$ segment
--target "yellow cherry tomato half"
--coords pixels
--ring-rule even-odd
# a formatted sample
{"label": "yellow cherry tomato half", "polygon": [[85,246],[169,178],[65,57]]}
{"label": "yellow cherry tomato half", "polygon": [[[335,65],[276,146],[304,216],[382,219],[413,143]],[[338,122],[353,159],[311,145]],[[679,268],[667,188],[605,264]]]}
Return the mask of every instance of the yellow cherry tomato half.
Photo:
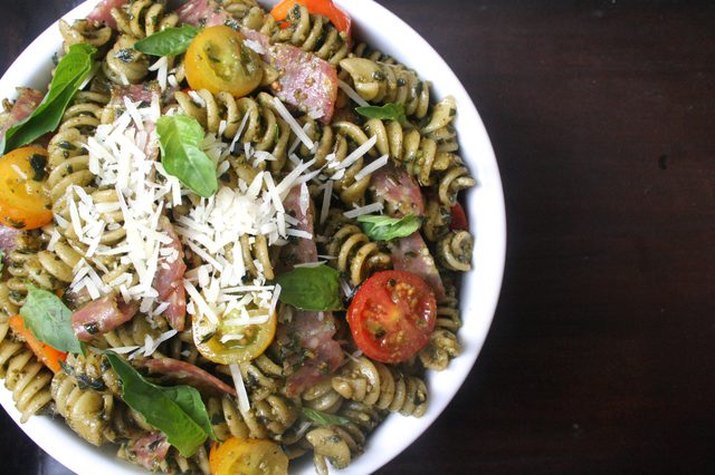
{"label": "yellow cherry tomato half", "polygon": [[212,475],[284,475],[288,473],[288,458],[277,444],[271,441],[262,439],[249,439],[232,437],[220,444],[214,444],[211,449],[209,457],[210,471]]}
{"label": "yellow cherry tomato half", "polygon": [[225,91],[236,97],[242,97],[253,91],[261,82],[263,71],[261,61],[256,52],[245,45],[243,35],[227,26],[220,25],[206,28],[193,39],[185,55],[185,67],[187,80],[191,88],[195,90],[206,89],[215,94]]}
{"label": "yellow cherry tomato half", "polygon": [[[253,360],[264,352],[274,339],[277,325],[277,316],[275,311],[266,322],[246,325],[241,323],[236,313],[232,312],[222,317],[218,327],[213,326],[205,317],[194,317],[193,324],[193,334],[194,342],[198,350],[205,358],[220,364],[226,364],[241,363]],[[248,313],[250,318],[261,318],[258,310],[249,310]]]}
{"label": "yellow cherry tomato half", "polygon": [[0,158],[0,224],[11,227],[24,230],[35,229],[50,223],[53,217],[48,192],[45,185],[47,174],[46,167],[48,154],[44,148],[37,146],[27,146],[12,151]]}

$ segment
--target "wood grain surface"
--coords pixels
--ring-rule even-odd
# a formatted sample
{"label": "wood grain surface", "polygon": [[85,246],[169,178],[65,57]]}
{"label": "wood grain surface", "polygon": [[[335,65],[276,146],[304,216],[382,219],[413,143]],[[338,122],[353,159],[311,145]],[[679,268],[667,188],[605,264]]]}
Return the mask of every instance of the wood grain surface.
{"label": "wood grain surface", "polygon": [[[446,411],[420,439],[379,472],[384,474],[413,473],[713,473],[715,433],[715,135],[715,6],[713,2],[536,1],[380,0],[423,35],[450,64],[472,96],[492,139],[504,181],[509,229],[507,266],[501,299],[487,343],[470,377]],[[39,0],[0,2],[1,35],[0,68],[3,72],[36,35],[79,1]],[[0,472],[11,474],[62,474],[69,473],[41,451],[0,410]]]}

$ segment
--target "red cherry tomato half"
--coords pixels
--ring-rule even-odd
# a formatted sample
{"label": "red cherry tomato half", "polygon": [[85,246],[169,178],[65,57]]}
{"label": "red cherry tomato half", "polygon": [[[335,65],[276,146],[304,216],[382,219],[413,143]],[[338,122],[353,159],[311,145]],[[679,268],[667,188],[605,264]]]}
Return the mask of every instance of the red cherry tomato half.
{"label": "red cherry tomato half", "polygon": [[450,230],[468,230],[468,222],[466,214],[464,209],[461,204],[457,202],[451,209],[451,217]]}
{"label": "red cherry tomato half", "polygon": [[348,309],[347,318],[353,337],[359,349],[370,358],[385,363],[396,363],[408,360],[427,345],[435,324],[436,314],[436,300],[433,291],[419,276],[408,272],[398,271],[384,271],[375,274],[365,281],[356,294]]}
{"label": "red cherry tomato half", "polygon": [[350,39],[351,31],[351,17],[331,0],[283,0],[270,11],[275,20],[280,22],[286,19],[291,9],[297,4],[304,5],[310,13],[327,17],[339,31],[345,32]]}

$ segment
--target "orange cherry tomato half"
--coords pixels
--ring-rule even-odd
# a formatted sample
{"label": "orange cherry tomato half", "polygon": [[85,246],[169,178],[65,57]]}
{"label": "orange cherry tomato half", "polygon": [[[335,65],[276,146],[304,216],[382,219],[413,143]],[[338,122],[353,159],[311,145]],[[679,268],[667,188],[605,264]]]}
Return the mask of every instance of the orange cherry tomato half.
{"label": "orange cherry tomato half", "polygon": [[214,94],[225,91],[236,97],[241,97],[247,95],[260,85],[263,75],[263,68],[258,54],[244,44],[244,36],[239,32],[227,26],[219,25],[206,28],[199,33],[191,42],[185,56],[185,66],[187,81],[193,90],[205,89]]}
{"label": "orange cherry tomato half", "polygon": [[288,473],[288,458],[277,444],[269,440],[255,439],[247,439],[236,437],[232,437],[220,444],[214,444],[210,451],[209,459],[210,473],[214,475],[284,475]]}
{"label": "orange cherry tomato half", "polygon": [[327,17],[339,31],[345,32],[350,39],[351,31],[351,17],[331,0],[283,0],[271,10],[271,14],[276,21],[281,21],[286,19],[291,9],[297,4],[304,5],[310,13]]}
{"label": "orange cherry tomato half", "polygon": [[427,345],[435,324],[436,316],[436,301],[434,293],[421,277],[411,273],[393,270],[376,273],[365,281],[356,294],[348,309],[347,318],[353,337],[359,349],[370,358],[385,363],[396,363],[406,361]]}
{"label": "orange cherry tomato half", "polygon": [[450,230],[468,230],[468,222],[465,210],[464,209],[461,204],[457,202],[451,209],[451,215]]}
{"label": "orange cherry tomato half", "polygon": [[[273,313],[265,323],[245,325],[236,324],[235,319],[231,318],[234,313],[222,316],[222,321],[216,329],[204,316],[193,318],[192,323],[194,342],[201,355],[214,362],[225,365],[250,361],[261,355],[268,347],[274,339],[277,326],[277,311]],[[258,316],[259,312],[248,310],[250,316]],[[240,338],[230,338],[240,336]]]}
{"label": "orange cherry tomato half", "polygon": [[10,318],[8,322],[16,336],[24,340],[25,342],[42,363],[55,373],[61,372],[61,362],[65,361],[67,357],[67,353],[62,352],[38,340],[30,330],[25,326],[23,318],[19,315],[15,315]]}
{"label": "orange cherry tomato half", "polygon": [[45,185],[47,174],[46,166],[48,154],[44,148],[37,146],[27,146],[12,151],[0,158],[0,224],[18,229],[26,230],[39,228],[51,222],[53,216],[48,192]]}

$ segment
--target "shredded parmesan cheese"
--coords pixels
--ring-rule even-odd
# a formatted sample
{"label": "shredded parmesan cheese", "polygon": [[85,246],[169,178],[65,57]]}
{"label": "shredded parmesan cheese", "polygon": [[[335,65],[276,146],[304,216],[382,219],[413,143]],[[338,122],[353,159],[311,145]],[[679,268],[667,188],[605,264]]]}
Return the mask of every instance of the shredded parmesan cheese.
{"label": "shredded parmesan cheese", "polygon": [[294,133],[308,148],[312,150],[314,146],[313,141],[309,138],[304,130],[286,108],[279,98],[274,97],[273,103],[277,111],[288,124]]}
{"label": "shredded parmesan cheese", "polygon": [[351,99],[360,106],[369,106],[369,103],[364,100],[350,85],[339,79],[338,84],[339,88]]}
{"label": "shredded parmesan cheese", "polygon": [[354,177],[355,181],[360,181],[365,177],[376,171],[387,164],[390,157],[386,154],[376,160],[372,162],[360,170]]}
{"label": "shredded parmesan cheese", "polygon": [[355,209],[347,211],[343,213],[344,216],[351,219],[366,214],[377,212],[381,212],[383,209],[383,204],[380,202],[376,202],[365,206],[355,208]]}
{"label": "shredded parmesan cheese", "polygon": [[232,377],[237,394],[238,398],[238,404],[240,412],[243,414],[247,413],[250,409],[250,403],[246,389],[244,383],[240,370],[239,366],[236,364],[231,364],[229,366]]}

